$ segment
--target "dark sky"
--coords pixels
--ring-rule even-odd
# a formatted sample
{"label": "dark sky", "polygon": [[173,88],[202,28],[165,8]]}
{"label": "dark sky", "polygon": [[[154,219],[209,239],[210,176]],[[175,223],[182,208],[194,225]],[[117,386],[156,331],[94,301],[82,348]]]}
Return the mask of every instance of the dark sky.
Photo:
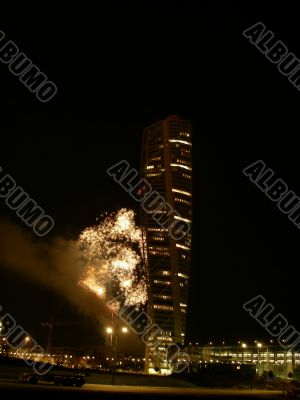
{"label": "dark sky", "polygon": [[[209,340],[234,342],[239,339],[267,338],[265,331],[242,308],[243,302],[260,293],[296,327],[300,328],[300,318],[297,309],[299,284],[297,279],[298,265],[299,231],[258,188],[243,176],[242,169],[260,158],[300,196],[298,135],[300,94],[257,49],[243,37],[242,31],[260,20],[300,58],[298,15],[292,6],[241,5],[237,2],[173,1],[114,2],[100,2],[100,7],[82,4],[69,6],[68,11],[54,5],[49,11],[23,10],[12,23],[2,20],[0,28],[58,86],[58,94],[48,103],[41,104],[9,71],[7,66],[0,64],[0,101],[1,131],[0,164],[55,220],[55,228],[52,234],[75,238],[82,228],[92,224],[103,211],[112,211],[124,206],[138,210],[138,206],[106,173],[107,168],[123,158],[139,169],[142,128],[171,113],[191,120],[193,127],[194,210],[192,272],[187,337],[204,343]],[[58,320],[80,320],[76,309],[55,293],[1,269],[0,291],[2,304],[31,331],[44,341],[45,334],[38,323],[51,315]],[[1,201],[0,213],[29,231]],[[96,329],[91,338],[86,331],[82,333],[84,340],[98,342]]]}

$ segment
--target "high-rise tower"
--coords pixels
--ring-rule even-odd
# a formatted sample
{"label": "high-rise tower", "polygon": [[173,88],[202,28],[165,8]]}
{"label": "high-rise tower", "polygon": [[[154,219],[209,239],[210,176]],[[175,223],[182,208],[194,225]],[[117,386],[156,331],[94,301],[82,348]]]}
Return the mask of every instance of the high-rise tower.
{"label": "high-rise tower", "polygon": [[[142,153],[142,175],[156,192],[166,201],[168,205],[155,212],[155,219],[153,213],[147,209],[142,208],[142,222],[146,235],[146,241],[149,278],[149,292],[148,313],[154,323],[160,327],[167,337],[171,338],[173,343],[183,343],[185,331],[191,256],[192,191],[192,154],[191,125],[189,121],[183,120],[176,116],[170,116],[144,129]],[[170,228],[171,224],[178,222],[186,225],[184,232],[176,235]],[[161,216],[160,221],[168,221],[168,223],[162,223],[157,221],[160,212]]]}

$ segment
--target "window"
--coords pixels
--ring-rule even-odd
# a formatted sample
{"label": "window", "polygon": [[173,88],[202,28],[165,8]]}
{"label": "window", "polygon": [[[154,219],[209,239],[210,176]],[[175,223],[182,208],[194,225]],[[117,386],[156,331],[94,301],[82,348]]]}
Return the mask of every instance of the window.
{"label": "window", "polygon": [[166,285],[168,286],[172,284],[172,283],[171,281],[167,281],[163,280],[154,279],[154,282],[155,284]]}
{"label": "window", "polygon": [[153,309],[164,310],[169,310],[169,311],[173,310],[173,307],[172,306],[160,305],[156,305],[156,303],[153,307],[155,308]]}
{"label": "window", "polygon": [[153,297],[159,299],[166,300],[170,300],[173,298],[169,295],[159,294],[154,294]]}
{"label": "window", "polygon": [[182,194],[187,196],[192,197],[192,194],[189,192],[174,188],[172,188],[172,192]]}

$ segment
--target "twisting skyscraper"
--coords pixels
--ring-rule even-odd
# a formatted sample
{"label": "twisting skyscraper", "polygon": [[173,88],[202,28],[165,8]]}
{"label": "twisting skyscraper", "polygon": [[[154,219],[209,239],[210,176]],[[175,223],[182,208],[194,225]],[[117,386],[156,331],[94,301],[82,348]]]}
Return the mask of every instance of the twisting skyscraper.
{"label": "twisting skyscraper", "polygon": [[[192,154],[191,125],[189,121],[183,120],[176,116],[171,116],[144,129],[142,152],[142,175],[151,186],[152,190],[161,196],[161,206],[152,211],[150,207],[142,209],[142,223],[145,229],[149,277],[149,290],[148,313],[154,323],[160,327],[164,334],[165,338],[173,343],[183,343],[185,333],[191,254],[192,193]],[[150,360],[149,367],[157,367],[149,350],[150,343],[147,350]],[[178,229],[171,229],[176,226],[178,228],[180,224],[186,225]]]}

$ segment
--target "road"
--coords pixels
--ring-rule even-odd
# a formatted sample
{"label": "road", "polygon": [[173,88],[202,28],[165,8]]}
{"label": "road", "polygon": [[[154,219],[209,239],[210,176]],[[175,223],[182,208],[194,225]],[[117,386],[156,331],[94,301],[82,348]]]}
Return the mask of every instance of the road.
{"label": "road", "polygon": [[103,400],[110,399],[120,399],[120,400],[137,398],[158,399],[168,398],[185,399],[188,397],[206,399],[210,398],[227,399],[247,399],[251,398],[260,399],[283,399],[282,391],[251,390],[227,389],[186,388],[171,388],[155,387],[107,385],[85,384],[82,388],[64,387],[58,387],[50,385],[32,385],[15,382],[0,382],[0,394],[2,398],[4,394],[13,398],[26,398],[43,400],[46,399],[99,399]]}

